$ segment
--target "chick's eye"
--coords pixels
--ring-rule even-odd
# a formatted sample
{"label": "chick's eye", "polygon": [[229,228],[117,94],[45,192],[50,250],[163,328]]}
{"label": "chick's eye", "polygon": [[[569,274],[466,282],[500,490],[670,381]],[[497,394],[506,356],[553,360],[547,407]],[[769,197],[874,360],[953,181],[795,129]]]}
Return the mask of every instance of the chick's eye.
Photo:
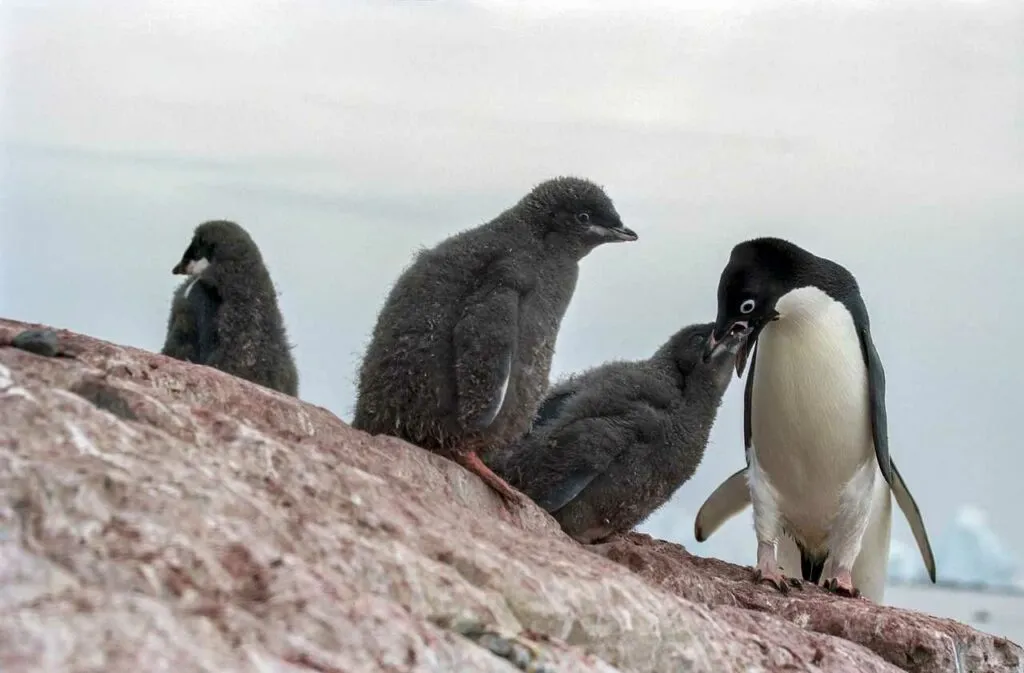
{"label": "chick's eye", "polygon": [[578,222],[583,223],[588,223],[590,220],[590,214],[587,212],[581,212],[576,214],[576,218]]}
{"label": "chick's eye", "polygon": [[739,309],[741,314],[747,314],[751,313],[754,309],[756,305],[755,300],[748,298],[741,303]]}

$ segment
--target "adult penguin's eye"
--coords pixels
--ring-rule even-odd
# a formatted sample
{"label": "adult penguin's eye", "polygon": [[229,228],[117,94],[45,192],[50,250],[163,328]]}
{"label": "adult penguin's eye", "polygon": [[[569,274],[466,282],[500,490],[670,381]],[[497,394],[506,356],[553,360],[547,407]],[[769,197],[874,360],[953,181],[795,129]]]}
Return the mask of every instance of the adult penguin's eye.
{"label": "adult penguin's eye", "polygon": [[748,314],[752,312],[756,307],[756,303],[754,299],[750,299],[748,298],[741,303],[739,309],[741,314]]}

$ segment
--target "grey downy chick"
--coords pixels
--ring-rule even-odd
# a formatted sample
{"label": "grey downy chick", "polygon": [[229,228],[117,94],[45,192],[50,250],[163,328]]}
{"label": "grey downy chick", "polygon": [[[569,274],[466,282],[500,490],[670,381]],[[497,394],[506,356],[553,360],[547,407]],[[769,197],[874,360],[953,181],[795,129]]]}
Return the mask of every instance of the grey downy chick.
{"label": "grey downy chick", "polygon": [[647,360],[610,362],[576,375],[553,387],[541,406],[531,432],[509,448],[494,462],[493,468],[555,517],[565,532],[585,544],[633,529],[664,503],[693,475],[701,460],[724,393],[728,387],[737,352],[746,334],[734,332],[710,360],[704,361],[703,354],[714,324],[699,324],[686,327],[675,334]]}
{"label": "grey downy chick", "polygon": [[476,474],[507,500],[518,501],[523,499],[483,463],[478,453],[501,447],[527,430],[547,383],[558,330],[576,287],[579,261],[600,244],[636,240],[637,234],[624,226],[610,198],[600,187],[584,179],[564,177],[544,182],[490,222],[454,235],[432,248],[420,251],[394,284],[380,312],[360,369],[353,427],[372,433],[395,436],[450,458]]}
{"label": "grey downy chick", "polygon": [[174,293],[162,354],[175,358],[206,365],[289,395],[298,395],[298,376],[273,283],[257,246],[248,233],[236,223],[218,220],[203,223],[196,228],[192,240],[171,273],[190,276]]}

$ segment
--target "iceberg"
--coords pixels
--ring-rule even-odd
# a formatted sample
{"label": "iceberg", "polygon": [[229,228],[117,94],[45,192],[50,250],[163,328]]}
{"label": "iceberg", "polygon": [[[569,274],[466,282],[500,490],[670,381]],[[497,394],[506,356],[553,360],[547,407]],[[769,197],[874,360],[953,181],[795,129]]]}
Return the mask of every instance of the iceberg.
{"label": "iceberg", "polygon": [[[1008,590],[1019,593],[1023,579],[1016,580],[1018,563],[989,525],[987,515],[981,508],[971,505],[961,506],[933,546],[937,567],[937,584],[963,588]],[[930,584],[917,547],[893,540],[891,544],[886,578],[890,584]]]}
{"label": "iceberg", "polygon": [[[1015,588],[1015,577],[1018,565],[998,536],[990,527],[984,510],[972,505],[960,507],[950,525],[944,530],[935,547],[938,581],[942,584],[979,588]],[[890,555],[890,568],[893,559]]]}

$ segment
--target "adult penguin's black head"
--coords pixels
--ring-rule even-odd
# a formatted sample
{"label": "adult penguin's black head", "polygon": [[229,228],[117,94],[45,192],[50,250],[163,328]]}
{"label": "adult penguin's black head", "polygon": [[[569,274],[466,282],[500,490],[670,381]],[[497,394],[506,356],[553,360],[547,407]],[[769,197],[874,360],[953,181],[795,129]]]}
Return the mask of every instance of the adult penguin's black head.
{"label": "adult penguin's black head", "polygon": [[736,357],[736,371],[738,376],[742,376],[748,358],[763,328],[780,317],[775,307],[779,299],[791,290],[798,286],[813,255],[805,250],[783,239],[769,237],[749,240],[736,245],[733,249],[728,263],[721,274],[718,290],[718,305],[716,322],[705,351],[705,358],[709,358],[720,346],[727,335],[746,332],[747,336]]}

